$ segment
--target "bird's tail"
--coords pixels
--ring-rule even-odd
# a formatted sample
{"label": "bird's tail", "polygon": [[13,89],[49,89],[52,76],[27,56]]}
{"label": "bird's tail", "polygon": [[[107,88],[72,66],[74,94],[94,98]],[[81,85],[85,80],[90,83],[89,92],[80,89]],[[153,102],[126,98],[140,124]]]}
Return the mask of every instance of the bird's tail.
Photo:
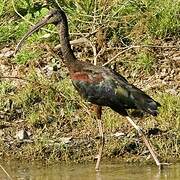
{"label": "bird's tail", "polygon": [[139,89],[135,87],[134,86],[131,90],[131,94],[134,100],[134,102],[137,108],[142,110],[154,116],[157,116],[158,114],[158,107],[161,106],[160,103],[159,103],[154,100],[149,96]]}

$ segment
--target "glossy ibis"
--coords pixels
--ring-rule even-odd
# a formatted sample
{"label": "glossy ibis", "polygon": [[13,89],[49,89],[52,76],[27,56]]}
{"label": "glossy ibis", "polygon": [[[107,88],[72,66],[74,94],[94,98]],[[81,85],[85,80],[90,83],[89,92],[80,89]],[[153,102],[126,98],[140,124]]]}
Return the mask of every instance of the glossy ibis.
{"label": "glossy ibis", "polygon": [[107,106],[121,115],[126,117],[126,118],[137,131],[142,138],[147,147],[156,163],[160,168],[162,164],[159,161],[153,149],[144,134],[140,127],[136,125],[134,121],[128,116],[127,109],[138,109],[150,114],[154,116],[158,116],[158,107],[160,104],[154,100],[152,98],[136,87],[128,82],[124,77],[108,68],[100,66],[96,66],[90,63],[79,61],[75,56],[71,47],[69,40],[68,24],[66,15],[62,9],[58,8],[51,10],[47,16],[41,21],[34,26],[21,40],[17,46],[16,53],[25,39],[33,33],[42,27],[47,24],[53,24],[57,27],[59,34],[61,44],[61,48],[65,64],[69,70],[71,80],[75,88],[83,98],[92,103],[97,105],[97,115],[99,128],[99,132],[101,137],[101,147],[99,148],[99,152],[96,165],[96,169],[98,171],[104,143],[104,139],[103,134],[101,120],[101,106]]}

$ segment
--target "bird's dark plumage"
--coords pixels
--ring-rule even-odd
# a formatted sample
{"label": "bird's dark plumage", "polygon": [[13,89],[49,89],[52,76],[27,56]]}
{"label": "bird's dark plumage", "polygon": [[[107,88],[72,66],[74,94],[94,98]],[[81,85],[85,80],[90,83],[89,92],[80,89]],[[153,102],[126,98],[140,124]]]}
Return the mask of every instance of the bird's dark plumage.
{"label": "bird's dark plumage", "polygon": [[95,104],[102,106],[107,106],[114,110],[122,115],[127,116],[126,109],[139,109],[144,111],[155,116],[158,114],[157,107],[161,105],[152,99],[152,98],[139,89],[133,85],[128,83],[128,81],[122,76],[117,73],[116,74],[111,70],[107,68],[103,67],[95,66],[94,65],[81,62],[78,67],[74,66],[74,72],[72,69],[70,73],[72,81],[75,87],[82,96],[88,101]]}

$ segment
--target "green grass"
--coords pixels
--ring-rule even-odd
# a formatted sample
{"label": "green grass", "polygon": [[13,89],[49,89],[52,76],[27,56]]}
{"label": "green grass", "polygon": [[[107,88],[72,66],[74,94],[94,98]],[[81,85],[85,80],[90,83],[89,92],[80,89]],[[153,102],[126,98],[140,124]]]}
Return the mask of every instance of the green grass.
{"label": "green grass", "polygon": [[166,0],[164,1],[156,1],[152,3],[154,5],[152,6],[154,11],[152,16],[148,24],[148,28],[150,33],[151,33],[157,37],[166,37],[172,35],[177,35],[179,34],[178,30],[180,25],[180,23],[178,19],[180,8],[180,3],[177,1]]}
{"label": "green grass", "polygon": [[[116,39],[121,38],[125,43],[134,42],[142,42],[150,37],[148,36],[155,37],[164,38],[171,35],[176,36],[180,35],[178,29],[180,24],[178,19],[180,8],[178,1],[164,0],[148,0],[140,1],[142,0],[131,1],[125,0],[106,2],[101,1],[95,4],[93,0],[87,0],[82,2],[80,1],[72,2],[74,1],[59,1],[62,6],[66,11],[68,15],[70,22],[70,27],[71,31],[77,31],[81,32],[94,31],[90,28],[96,28],[99,26],[104,25],[107,30],[107,37],[110,41],[114,36]],[[9,42],[11,39],[15,40],[22,36],[26,31],[28,27],[27,22],[19,19],[14,21],[12,19],[12,12],[10,17],[7,16],[3,22],[11,20],[11,21],[7,24],[1,24],[0,31],[1,32],[0,37],[1,37],[0,42],[1,43]],[[0,8],[2,18],[4,18],[2,14],[9,11],[13,12],[12,4],[10,2],[6,7],[2,4]],[[37,12],[35,17],[36,21],[37,21],[46,14],[48,10],[44,8],[39,12],[41,13]],[[20,1],[14,5],[17,9],[17,11],[20,7],[24,8],[28,8],[27,3]],[[33,22],[35,21],[30,14],[28,14],[24,17],[29,21]],[[30,4],[32,3],[30,0]]]}
{"label": "green grass", "polygon": [[167,94],[168,93],[164,93],[158,97],[161,101],[162,107],[161,106],[160,112],[161,116],[158,119],[158,123],[159,121],[162,125],[162,129],[166,129],[167,130],[171,129],[172,130],[174,129],[176,131],[180,130],[180,98],[179,96],[175,96]]}
{"label": "green grass", "polygon": [[0,110],[2,110],[2,111],[7,108],[8,109],[9,107],[8,106],[9,102],[9,98],[7,97],[11,97],[9,95],[13,90],[15,87],[14,85],[13,87],[13,84],[6,82],[0,82],[0,100],[1,98],[0,105]]}
{"label": "green grass", "polygon": [[[180,8],[178,1],[164,0],[143,0],[145,1],[138,0],[132,1],[124,0],[107,2],[101,1],[95,4],[93,0],[87,0],[82,2],[80,1],[72,2],[74,1],[67,1],[65,2],[59,1],[62,6],[67,12],[70,19],[71,30],[77,30],[82,32],[87,29],[88,30],[92,30],[88,28],[95,28],[101,25],[105,25],[110,39],[114,36],[124,39],[126,44],[126,41],[142,41],[147,40],[149,36],[154,37],[158,37],[163,38],[172,35],[178,35],[178,29],[179,25],[178,16]],[[124,36],[128,36],[128,38],[123,38]],[[91,27],[88,26],[91,25]]]}
{"label": "green grass", "polygon": [[140,71],[144,71],[145,73],[152,72],[153,65],[155,60],[154,59],[150,53],[146,52],[140,52],[137,56],[137,58],[135,64],[135,69]]}
{"label": "green grass", "polygon": [[14,62],[18,64],[25,64],[29,62],[29,61],[38,60],[39,56],[41,55],[40,51],[33,50],[35,51],[23,50],[25,51],[21,51],[21,53],[17,54],[17,56],[15,58]]}

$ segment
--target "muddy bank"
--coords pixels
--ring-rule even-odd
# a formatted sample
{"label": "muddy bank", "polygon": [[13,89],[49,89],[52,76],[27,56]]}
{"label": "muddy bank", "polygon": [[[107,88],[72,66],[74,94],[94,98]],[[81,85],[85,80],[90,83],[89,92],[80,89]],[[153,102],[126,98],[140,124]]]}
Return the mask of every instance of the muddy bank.
{"label": "muddy bank", "polygon": [[[48,162],[58,161],[73,162],[86,162],[95,160],[95,157],[98,151],[99,139],[97,128],[95,124],[88,130],[82,127],[81,131],[75,124],[72,130],[67,130],[66,127],[61,127],[55,122],[43,128],[39,128],[29,127],[29,124],[22,122],[17,122],[13,123],[5,124],[0,126],[1,143],[0,150],[1,152],[0,157],[7,160],[12,159],[17,159],[30,161],[35,160],[42,160]],[[143,143],[136,132],[130,127],[126,123],[125,127],[119,129],[113,132],[105,132],[105,147],[103,155],[103,160],[114,159],[123,161],[128,162],[144,162],[148,163],[153,162],[148,151],[145,147]],[[151,141],[154,146],[162,161],[166,161],[170,162],[179,161],[179,139],[178,132],[167,131],[164,131],[158,128],[153,128],[146,130],[146,135]]]}

